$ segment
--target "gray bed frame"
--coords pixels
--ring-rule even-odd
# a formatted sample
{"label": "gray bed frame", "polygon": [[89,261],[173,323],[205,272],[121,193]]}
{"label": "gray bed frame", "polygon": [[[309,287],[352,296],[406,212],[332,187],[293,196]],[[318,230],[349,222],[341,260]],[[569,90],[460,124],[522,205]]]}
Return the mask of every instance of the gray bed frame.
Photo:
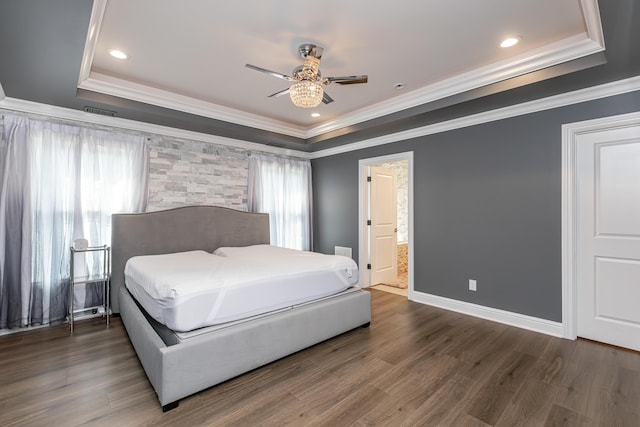
{"label": "gray bed frame", "polygon": [[111,297],[113,313],[119,313],[134,348],[150,382],[154,388],[164,411],[177,407],[180,399],[325,340],[360,326],[368,326],[371,318],[370,292],[359,291],[278,312],[193,337],[174,345],[167,345],[153,328],[124,285],[124,268],[128,259],[134,256],[170,253],[199,249],[211,252],[220,246],[242,246],[270,243],[268,215],[250,213],[214,206],[190,206],[161,211],[135,214],[113,214],[112,219],[112,260]]}

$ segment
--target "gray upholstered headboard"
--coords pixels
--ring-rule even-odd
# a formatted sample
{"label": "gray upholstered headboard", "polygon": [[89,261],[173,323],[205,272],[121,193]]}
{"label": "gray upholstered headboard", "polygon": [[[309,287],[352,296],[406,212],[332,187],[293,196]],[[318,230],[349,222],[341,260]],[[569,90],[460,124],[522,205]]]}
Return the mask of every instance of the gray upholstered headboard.
{"label": "gray upholstered headboard", "polygon": [[198,250],[212,251],[222,246],[244,246],[270,243],[269,220],[268,214],[249,213],[216,206],[188,206],[161,211],[131,214],[113,214],[112,219],[112,241],[111,306],[114,313],[119,313],[119,302],[118,298],[120,287],[124,286],[124,267],[129,258],[140,255],[149,255]]}

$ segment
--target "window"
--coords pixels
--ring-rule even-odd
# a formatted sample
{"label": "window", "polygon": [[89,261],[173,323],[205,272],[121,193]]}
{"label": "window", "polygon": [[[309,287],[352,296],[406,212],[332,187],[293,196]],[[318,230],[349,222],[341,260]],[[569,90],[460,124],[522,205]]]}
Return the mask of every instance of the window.
{"label": "window", "polygon": [[[66,317],[68,303],[69,263],[69,248],[75,238],[84,237],[93,245],[110,244],[111,213],[121,211],[131,212],[142,211],[146,207],[148,155],[143,137],[36,120],[21,117],[5,116],[3,133],[6,153],[3,177],[0,177],[0,230],[3,237],[0,241],[0,327],[5,328],[47,323],[62,320]],[[87,289],[86,300],[79,303],[90,307],[101,294]]]}
{"label": "window", "polygon": [[270,217],[271,242],[273,245],[303,250],[312,250],[312,199],[311,166],[309,161],[271,157],[260,155],[251,155],[249,164],[248,207],[250,212],[259,212],[268,213]]}

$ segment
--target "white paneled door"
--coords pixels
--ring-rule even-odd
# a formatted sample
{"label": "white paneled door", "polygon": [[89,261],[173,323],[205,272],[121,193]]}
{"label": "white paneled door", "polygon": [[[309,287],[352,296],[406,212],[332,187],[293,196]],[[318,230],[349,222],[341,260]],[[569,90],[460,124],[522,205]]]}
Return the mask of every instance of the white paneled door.
{"label": "white paneled door", "polygon": [[578,211],[577,218],[577,332],[579,336],[640,351],[640,125],[601,131],[577,136],[576,154],[577,202]]}
{"label": "white paneled door", "polygon": [[397,279],[397,173],[393,170],[372,165],[371,170],[371,196],[370,203],[371,233],[370,237],[371,247],[371,284],[385,283]]}

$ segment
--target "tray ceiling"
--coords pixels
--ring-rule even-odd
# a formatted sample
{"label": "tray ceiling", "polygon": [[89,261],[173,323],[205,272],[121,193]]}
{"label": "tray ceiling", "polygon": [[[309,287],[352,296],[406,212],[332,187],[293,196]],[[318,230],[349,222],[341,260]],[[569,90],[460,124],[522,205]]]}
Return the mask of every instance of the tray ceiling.
{"label": "tray ceiling", "polygon": [[[342,1],[328,0],[319,3],[283,1],[181,2],[166,0],[95,0],[78,82],[79,88],[291,136],[306,139],[480,87],[596,53],[605,49],[596,0],[484,0],[444,0],[381,2],[365,0]],[[336,102],[309,110],[295,107],[287,96],[271,98],[266,97],[287,87],[287,82],[245,68],[246,62],[288,75],[302,61],[297,54],[297,45],[309,42],[325,47],[320,67],[324,76],[369,74],[368,84],[340,86],[332,84],[325,89]],[[521,43],[507,49],[498,47],[504,37],[521,36]],[[121,49],[130,56],[125,61],[109,56],[109,49]],[[321,114],[318,118],[311,117],[312,111]]]}

